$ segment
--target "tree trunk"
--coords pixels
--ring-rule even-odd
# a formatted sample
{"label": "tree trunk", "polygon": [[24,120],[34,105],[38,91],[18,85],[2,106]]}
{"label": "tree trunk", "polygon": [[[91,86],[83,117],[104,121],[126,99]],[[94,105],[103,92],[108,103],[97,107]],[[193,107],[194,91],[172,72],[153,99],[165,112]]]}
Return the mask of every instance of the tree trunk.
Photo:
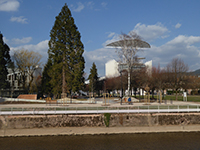
{"label": "tree trunk", "polygon": [[176,98],[176,102],[177,100],[177,89],[176,92],[176,97],[175,95]]}
{"label": "tree trunk", "polygon": [[130,70],[128,70],[128,95],[130,95]]}
{"label": "tree trunk", "polygon": [[65,74],[65,56],[63,56],[63,60],[62,73],[62,98],[67,97],[65,96],[66,92],[66,87]]}
{"label": "tree trunk", "polygon": [[136,99],[136,94],[137,88],[134,88],[134,96]]}
{"label": "tree trunk", "polygon": [[154,99],[154,87],[152,90],[152,99]]}
{"label": "tree trunk", "polygon": [[65,78],[65,70],[63,65],[62,72],[62,79],[63,77],[62,86],[62,93],[65,93],[65,85],[66,87]]}

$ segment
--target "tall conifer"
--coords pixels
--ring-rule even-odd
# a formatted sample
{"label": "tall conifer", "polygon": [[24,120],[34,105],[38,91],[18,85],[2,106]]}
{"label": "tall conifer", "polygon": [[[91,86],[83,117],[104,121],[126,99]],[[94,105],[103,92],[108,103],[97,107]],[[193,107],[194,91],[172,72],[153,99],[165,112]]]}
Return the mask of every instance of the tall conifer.
{"label": "tall conifer", "polygon": [[80,89],[83,84],[84,80],[83,76],[85,64],[84,58],[83,57],[84,47],[81,41],[81,37],[79,32],[74,22],[74,20],[69,9],[67,5],[65,4],[62,9],[58,16],[57,16],[53,27],[50,33],[49,50],[48,49],[49,58],[52,62],[52,68],[50,73],[51,79],[51,83],[53,87],[53,93],[55,94],[59,94],[63,93],[64,94],[68,91],[74,91],[74,92]]}
{"label": "tall conifer", "polygon": [[88,78],[90,83],[89,84],[90,91],[94,93],[97,89],[98,91],[98,75],[96,66],[94,62],[93,61],[92,68],[90,70],[90,74]]}
{"label": "tall conifer", "polygon": [[9,83],[5,80],[7,80],[8,69],[7,71],[7,66],[10,61],[10,55],[9,53],[10,49],[7,44],[5,44],[3,40],[3,36],[0,32],[0,89],[4,89],[9,87]]}
{"label": "tall conifer", "polygon": [[46,65],[45,64],[44,69],[42,75],[42,93],[44,94],[48,94],[49,97],[52,92],[52,86],[50,82],[51,80],[50,74],[49,73],[52,66],[52,63],[50,59],[48,59],[48,61]]}

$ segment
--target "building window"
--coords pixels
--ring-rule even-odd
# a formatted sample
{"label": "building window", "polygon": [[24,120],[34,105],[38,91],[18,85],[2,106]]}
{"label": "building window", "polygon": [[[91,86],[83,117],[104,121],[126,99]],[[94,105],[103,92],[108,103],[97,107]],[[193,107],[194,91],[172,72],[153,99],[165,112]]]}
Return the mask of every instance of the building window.
{"label": "building window", "polygon": [[17,74],[14,74],[14,80],[17,80]]}

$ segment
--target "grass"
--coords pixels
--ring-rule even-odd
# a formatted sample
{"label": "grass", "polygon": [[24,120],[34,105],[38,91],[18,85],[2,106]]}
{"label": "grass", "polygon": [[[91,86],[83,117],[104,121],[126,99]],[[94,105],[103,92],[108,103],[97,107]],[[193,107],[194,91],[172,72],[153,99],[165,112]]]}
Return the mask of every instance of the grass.
{"label": "grass", "polygon": [[[187,95],[187,101],[192,102],[200,102],[200,95]],[[166,95],[164,98],[164,100],[176,100],[176,96],[174,95]],[[178,96],[177,99],[179,101],[183,101],[183,96]],[[154,95],[154,99],[157,100],[157,95]],[[152,98],[152,94],[150,97]],[[139,96],[136,97],[139,98]]]}
{"label": "grass", "polygon": [[[191,95],[188,95],[187,97],[187,101],[194,102],[200,102],[200,96],[196,95],[195,96]],[[165,98],[165,99],[170,100],[176,100],[176,99],[175,95],[167,95]],[[183,96],[178,96],[177,100],[179,101],[183,101]]]}

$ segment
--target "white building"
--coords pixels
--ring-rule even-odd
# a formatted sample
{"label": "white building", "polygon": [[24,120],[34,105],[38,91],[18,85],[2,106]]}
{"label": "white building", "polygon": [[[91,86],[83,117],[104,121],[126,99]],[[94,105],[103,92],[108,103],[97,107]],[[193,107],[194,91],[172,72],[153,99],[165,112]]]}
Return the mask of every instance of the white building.
{"label": "white building", "polygon": [[147,62],[146,61],[145,65],[147,68],[147,72],[150,76],[152,73],[152,60],[151,60]]}
{"label": "white building", "polygon": [[115,60],[113,59],[109,61],[105,64],[105,76],[108,77],[115,77],[120,75],[118,69],[118,62]]}
{"label": "white building", "polygon": [[[13,70],[9,68],[8,69],[7,81],[10,83],[11,88],[12,86],[14,90],[22,90],[22,82],[21,84],[19,80],[21,79],[21,73],[18,69],[13,72]],[[38,67],[37,67],[33,74],[34,78],[38,78],[37,77],[42,75],[42,68]],[[27,84],[28,84],[30,80],[29,74],[27,72],[26,83]]]}
{"label": "white building", "polygon": [[[115,77],[120,75],[120,74],[118,70],[118,65],[119,63],[115,60],[113,59],[109,61],[105,64],[105,76],[108,77]],[[149,61],[143,64],[148,68],[147,71],[150,75],[152,71],[152,60]]]}

